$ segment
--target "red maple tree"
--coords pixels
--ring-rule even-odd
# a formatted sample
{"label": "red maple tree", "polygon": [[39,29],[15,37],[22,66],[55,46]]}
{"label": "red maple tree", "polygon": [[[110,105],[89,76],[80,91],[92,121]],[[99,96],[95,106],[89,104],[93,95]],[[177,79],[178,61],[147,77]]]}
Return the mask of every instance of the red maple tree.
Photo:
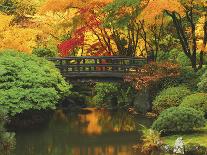
{"label": "red maple tree", "polygon": [[[82,17],[81,18],[83,22],[82,21],[83,24],[78,27],[75,31],[70,39],[63,42],[58,46],[60,54],[60,55],[64,57],[69,55],[71,51],[72,51],[77,48],[81,48],[85,46],[86,47],[87,46],[86,50],[89,55],[93,55],[97,56],[102,55],[113,55],[113,50],[111,46],[111,37],[108,33],[106,29],[102,25],[102,20],[104,15],[99,13],[99,12],[106,4],[107,3],[99,2],[93,2],[81,8],[78,8],[77,14]],[[86,33],[88,32],[92,32],[92,33],[95,37],[96,35],[97,41],[93,43],[88,45],[86,39]]]}

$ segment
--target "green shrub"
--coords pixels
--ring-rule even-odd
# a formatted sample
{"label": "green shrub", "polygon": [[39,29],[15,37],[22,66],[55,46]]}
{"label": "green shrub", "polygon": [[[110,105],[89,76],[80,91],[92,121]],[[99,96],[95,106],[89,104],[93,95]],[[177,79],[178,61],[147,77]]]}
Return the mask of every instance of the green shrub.
{"label": "green shrub", "polygon": [[200,111],[198,111],[192,108],[182,107],[172,107],[162,112],[156,121],[153,123],[152,128],[153,129],[158,131],[167,132],[184,132],[193,131],[195,127],[196,128],[202,127],[205,125],[205,121],[204,114]]}
{"label": "green shrub", "polygon": [[199,110],[205,113],[207,113],[207,94],[203,93],[198,93],[190,95],[186,97],[185,97],[180,105],[182,107],[189,107],[193,108],[197,110]]}
{"label": "green shrub", "polygon": [[135,96],[135,90],[131,87],[127,86],[123,84],[106,82],[100,82],[95,85],[95,94],[93,98],[93,102],[94,101],[96,105],[103,107],[113,108],[114,107],[121,107],[128,106],[132,103]]}
{"label": "green shrub", "polygon": [[15,134],[13,133],[6,132],[5,128],[4,127],[5,122],[7,121],[6,113],[1,109],[0,110],[0,151],[2,154],[6,154],[10,152],[10,151],[14,149],[15,145]]}
{"label": "green shrub", "polygon": [[34,48],[32,52],[32,54],[33,54],[39,57],[56,57],[57,56],[57,52],[54,50],[53,50],[46,48]]}
{"label": "green shrub", "polygon": [[162,111],[171,107],[178,106],[179,106],[179,105],[184,97],[191,94],[191,92],[187,87],[183,86],[180,86],[176,87],[172,87],[165,89],[162,91],[160,93],[155,99],[153,102],[153,111],[157,113],[161,113]]}
{"label": "green shrub", "polygon": [[182,83],[186,85],[193,90],[197,91],[198,87],[198,86],[199,81],[200,83],[201,77],[205,72],[206,70],[206,66],[202,66],[204,67],[197,72],[194,71],[191,66],[187,66],[185,67],[181,67],[181,74],[179,78],[180,83]]}
{"label": "green shrub", "polygon": [[190,66],[191,64],[190,60],[189,59],[185,54],[186,53],[184,53],[178,49],[173,49],[167,52],[163,52],[161,50],[158,54],[158,61],[164,61],[168,60],[169,62],[169,60],[174,63],[180,64],[182,66]]}
{"label": "green shrub", "polygon": [[60,99],[69,93],[70,93],[70,85],[64,80],[59,72],[55,67],[53,63],[46,60],[38,57],[34,55],[28,55],[24,53],[12,51],[4,51],[0,53],[0,106],[4,109],[10,113],[8,114],[14,115],[21,112],[25,110],[34,109],[39,109],[54,108],[58,101]]}
{"label": "green shrub", "polygon": [[[170,61],[174,63],[176,63],[184,67],[185,66],[191,66],[191,62],[189,58],[187,57],[185,53],[180,50],[182,49],[178,49],[174,48],[175,49],[171,49],[171,50],[166,52],[165,50],[163,51],[159,51],[158,53],[157,60],[160,61]],[[205,65],[207,61],[207,54],[204,54],[203,59]],[[200,58],[199,54],[195,57],[198,57],[196,58],[197,60],[197,65],[199,62]]]}
{"label": "green shrub", "polygon": [[198,90],[203,92],[207,92],[207,71],[205,70],[204,74],[201,76],[200,81],[199,80],[197,87],[198,85]]}
{"label": "green shrub", "polygon": [[176,59],[177,63],[178,63],[182,66],[191,66],[191,62],[189,58],[186,56],[184,52],[180,51],[179,51]]}

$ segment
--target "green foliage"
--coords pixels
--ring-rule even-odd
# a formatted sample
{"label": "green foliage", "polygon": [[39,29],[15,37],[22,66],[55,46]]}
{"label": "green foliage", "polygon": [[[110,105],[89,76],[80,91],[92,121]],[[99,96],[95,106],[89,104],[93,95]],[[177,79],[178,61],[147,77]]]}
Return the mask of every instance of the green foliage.
{"label": "green foliage", "polygon": [[56,57],[57,56],[57,52],[53,50],[46,48],[35,48],[34,50],[33,48],[32,54],[34,54],[39,57]]}
{"label": "green foliage", "polygon": [[165,89],[162,91],[160,93],[155,99],[153,102],[153,111],[159,114],[160,113],[164,110],[169,108],[172,107],[179,106],[181,102],[184,97],[191,94],[191,92],[187,87],[183,86],[180,86],[176,87],[172,87]]}
{"label": "green foliage", "polygon": [[207,113],[207,94],[203,93],[198,93],[190,95],[186,97],[185,97],[180,105],[182,107],[190,107],[203,112],[206,113]]}
{"label": "green foliage", "polygon": [[195,127],[196,128],[203,127],[205,124],[205,120],[204,115],[203,113],[192,108],[182,107],[172,107],[162,112],[159,116],[157,120],[153,123],[152,128],[153,129],[158,131],[167,132],[184,132],[193,131]]}
{"label": "green foliage", "polygon": [[203,75],[202,75],[197,85],[198,86],[198,90],[203,92],[207,92],[207,72],[206,69]]}
{"label": "green foliage", "polygon": [[116,83],[104,82],[102,83],[97,83],[95,86],[95,96],[93,97],[93,101],[98,105],[102,107],[116,107],[129,106],[129,104],[132,104],[133,100],[134,89],[131,87],[123,85]]}
{"label": "green foliage", "polygon": [[[104,22],[104,26],[109,27],[125,28],[129,23],[132,19],[136,18],[137,16],[140,12],[139,8],[138,10],[140,4],[140,0],[116,0],[112,2],[114,3],[110,3],[102,10],[107,13],[107,17],[106,17]],[[120,14],[119,11],[124,7],[131,7],[133,10],[133,12],[129,14],[129,13]]]}
{"label": "green foliage", "polygon": [[193,72],[195,71],[191,68],[193,67],[187,66],[185,67],[181,67],[181,76],[179,78],[180,83],[182,83],[186,85],[193,90],[195,90],[195,92],[198,88],[198,84],[200,80],[200,78],[206,70],[206,66],[202,66],[204,67],[197,72]]}
{"label": "green foliage", "polygon": [[6,112],[4,112],[1,108],[0,110],[0,152],[3,154],[9,153],[13,148],[14,150],[15,144],[15,134],[13,133],[6,132],[4,126],[5,122],[7,121]]}
{"label": "green foliage", "polygon": [[58,100],[70,93],[70,88],[71,86],[66,83],[59,72],[55,67],[53,63],[46,60],[38,57],[34,55],[28,55],[24,53],[12,51],[2,51],[0,54],[0,106],[7,110],[9,114],[14,115],[21,112],[25,110],[34,109],[38,109],[55,108],[55,104],[57,104]]}
{"label": "green foliage", "polygon": [[175,49],[173,49],[170,51],[166,52],[162,52],[162,51],[158,53],[158,57],[157,60],[160,61],[166,61],[166,60],[170,61],[174,63],[180,64],[182,66],[190,66],[191,64],[191,63],[187,56],[181,51],[178,51],[180,50],[173,48]]}
{"label": "green foliage", "polygon": [[[184,52],[183,52],[179,49],[174,48],[172,49],[171,50],[166,52],[167,51],[162,51],[158,52],[157,61],[170,61],[174,63],[178,64],[183,67],[191,66],[191,62],[187,56],[186,56]],[[204,65],[207,61],[207,56],[205,53],[204,56]],[[197,64],[199,63],[199,59],[200,59],[199,55],[197,55]],[[172,40],[175,42],[178,40]],[[161,44],[160,46],[162,46]]]}
{"label": "green foliage", "polygon": [[14,4],[11,0],[3,0],[1,1],[0,2],[0,11],[4,12],[8,14],[14,13],[16,8]]}

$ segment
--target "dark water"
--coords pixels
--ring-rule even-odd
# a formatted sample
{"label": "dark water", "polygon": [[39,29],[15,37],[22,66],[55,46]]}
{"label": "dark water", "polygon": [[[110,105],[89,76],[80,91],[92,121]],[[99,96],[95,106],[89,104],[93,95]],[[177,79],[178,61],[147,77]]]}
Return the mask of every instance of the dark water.
{"label": "dark water", "polygon": [[141,155],[140,151],[135,152],[132,146],[138,142],[140,137],[140,132],[137,130],[141,129],[140,124],[148,126],[151,124],[152,120],[145,118],[141,116],[135,116],[131,115],[124,111],[112,112],[105,110],[90,109],[86,109],[81,112],[77,113],[71,112],[65,112],[61,110],[57,110],[46,125],[41,127],[37,129],[32,129],[19,132],[16,133],[17,143],[16,149],[14,155],[136,155]]}

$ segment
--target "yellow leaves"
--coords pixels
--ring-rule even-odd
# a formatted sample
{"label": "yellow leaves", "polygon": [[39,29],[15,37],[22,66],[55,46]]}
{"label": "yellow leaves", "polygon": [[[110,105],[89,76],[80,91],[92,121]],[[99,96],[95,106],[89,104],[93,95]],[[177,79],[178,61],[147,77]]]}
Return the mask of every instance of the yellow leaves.
{"label": "yellow leaves", "polygon": [[204,22],[205,22],[207,17],[204,16],[200,18],[198,24],[196,26],[196,35],[198,38],[197,43],[199,51],[202,50],[202,51],[206,51],[207,53],[207,46],[204,45],[203,42],[204,31],[203,30]]}
{"label": "yellow leaves", "polygon": [[7,48],[12,49],[16,49],[27,53],[31,53],[33,48],[36,46],[36,37],[39,32],[38,30],[27,28],[21,28],[17,27],[13,26],[15,27],[9,27],[8,29],[1,33],[0,39],[1,39],[0,45],[0,49],[4,49]]}
{"label": "yellow leaves", "polygon": [[31,28],[23,28],[16,26],[11,26],[10,24],[11,20],[12,22],[13,16],[11,16],[0,14],[0,41],[1,39],[0,45],[0,49],[8,48],[15,49],[26,52],[31,53],[32,49],[32,47],[35,47],[36,45],[36,36],[38,35],[39,31]]}
{"label": "yellow leaves", "polygon": [[44,13],[46,11],[52,11],[57,12],[64,11],[69,8],[77,8],[84,7],[84,6],[89,4],[90,3],[95,3],[99,2],[104,3],[102,2],[107,3],[109,3],[113,1],[114,0],[104,0],[106,1],[100,0],[47,0],[43,5],[40,10],[41,13]]}
{"label": "yellow leaves", "polygon": [[0,31],[4,30],[7,26],[8,27],[13,18],[13,16],[3,15],[5,14],[0,14]]}
{"label": "yellow leaves", "polygon": [[57,45],[59,43],[62,36],[67,34],[71,34],[74,28],[76,28],[76,23],[73,22],[73,17],[77,16],[76,15],[77,9],[71,8],[64,12],[56,12],[54,13],[50,11],[45,13],[46,14],[38,15],[33,16],[33,21],[38,24],[38,29],[42,31],[43,35],[42,34],[43,43],[42,41],[43,45],[45,41],[45,44],[49,41],[53,43],[53,45]]}
{"label": "yellow leaves", "polygon": [[57,12],[66,10],[69,6],[70,4],[71,6],[72,2],[71,0],[50,0],[46,1],[44,5],[41,7],[40,12],[42,12],[42,13],[46,11],[46,12],[49,11],[57,11]]}
{"label": "yellow leaves", "polygon": [[36,36],[38,33],[38,31],[30,28],[22,28],[15,26],[11,26],[10,24],[11,20],[12,22],[13,16],[11,16],[0,14],[0,49],[8,48],[20,50],[22,51],[31,53],[32,47],[34,47],[36,44]]}

